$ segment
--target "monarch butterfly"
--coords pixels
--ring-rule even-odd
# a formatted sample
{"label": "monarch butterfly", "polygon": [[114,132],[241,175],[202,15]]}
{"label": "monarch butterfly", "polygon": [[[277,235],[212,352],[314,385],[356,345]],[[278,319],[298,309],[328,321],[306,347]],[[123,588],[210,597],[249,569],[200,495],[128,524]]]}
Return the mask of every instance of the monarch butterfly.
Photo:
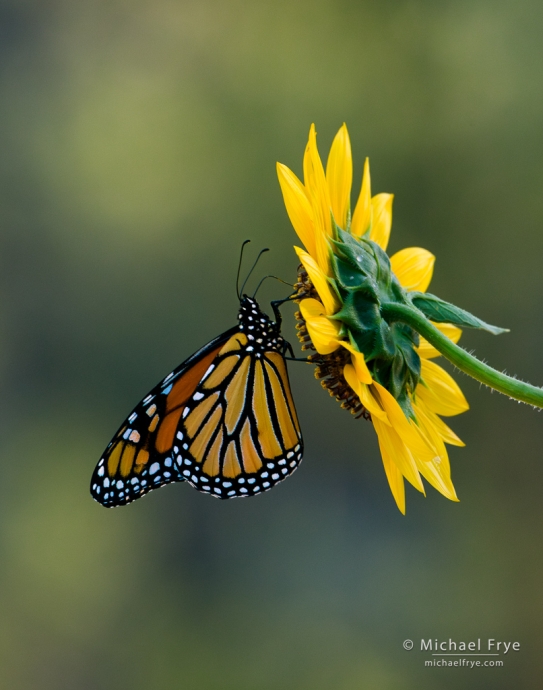
{"label": "monarch butterfly", "polygon": [[285,358],[289,345],[280,335],[281,319],[277,302],[272,303],[276,321],[272,321],[260,308],[255,298],[244,294],[240,299],[238,324],[209,342],[170,373],[139,403],[118,430],[99,461],[91,478],[91,496],[107,508],[127,504],[152,490],[174,482],[186,481],[200,491],[222,499],[251,496],[267,491],[294,472],[302,459],[303,441],[290,388]]}

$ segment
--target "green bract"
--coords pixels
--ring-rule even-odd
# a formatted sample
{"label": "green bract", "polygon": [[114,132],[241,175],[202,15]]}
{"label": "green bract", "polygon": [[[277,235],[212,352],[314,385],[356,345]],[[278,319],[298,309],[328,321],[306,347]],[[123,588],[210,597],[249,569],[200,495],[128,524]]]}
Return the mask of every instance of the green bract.
{"label": "green bract", "polygon": [[490,326],[468,312],[427,293],[409,292],[402,287],[392,271],[389,258],[379,245],[366,237],[358,238],[349,233],[337,228],[337,240],[331,240],[333,277],[331,281],[341,302],[341,309],[330,318],[341,322],[346,330],[345,334],[364,356],[373,377],[393,394],[408,416],[413,416],[408,393],[413,393],[421,377],[421,361],[416,349],[419,344],[419,334],[414,328],[398,320],[391,309],[391,305],[402,305],[416,311],[425,320],[487,330],[494,334],[503,333],[505,329]]}

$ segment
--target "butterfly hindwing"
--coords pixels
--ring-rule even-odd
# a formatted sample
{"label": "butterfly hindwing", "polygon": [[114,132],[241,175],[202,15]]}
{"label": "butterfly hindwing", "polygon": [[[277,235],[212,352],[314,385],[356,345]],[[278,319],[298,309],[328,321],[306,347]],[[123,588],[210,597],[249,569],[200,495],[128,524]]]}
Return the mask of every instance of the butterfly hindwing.
{"label": "butterfly hindwing", "polygon": [[278,325],[261,312],[255,299],[244,297],[241,303],[238,327],[231,329],[205,346],[162,381],[135,409],[118,431],[99,462],[91,483],[91,493],[96,500],[108,507],[126,504],[151,490],[172,482],[185,480],[200,491],[222,499],[255,495],[271,488],[291,474],[301,462],[303,443],[290,388],[284,355],[285,343],[280,334]]}
{"label": "butterfly hindwing", "polygon": [[303,448],[300,430],[292,398],[283,354],[275,349],[256,351],[245,333],[241,332],[231,337],[200,384],[183,412],[177,436],[183,440],[179,456],[179,468],[183,477],[197,489],[219,498],[227,498],[249,496],[268,490],[291,474],[301,462]]}

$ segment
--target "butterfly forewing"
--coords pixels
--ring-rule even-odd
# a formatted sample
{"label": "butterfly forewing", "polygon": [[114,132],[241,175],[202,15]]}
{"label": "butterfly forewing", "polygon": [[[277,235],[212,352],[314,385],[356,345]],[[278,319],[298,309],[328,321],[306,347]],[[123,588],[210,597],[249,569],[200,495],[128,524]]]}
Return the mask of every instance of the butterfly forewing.
{"label": "butterfly forewing", "polygon": [[284,355],[285,344],[279,333],[279,327],[260,311],[255,300],[245,297],[241,303],[238,326],[212,341],[176,369],[141,402],[117,433],[98,464],[91,483],[91,494],[106,507],[125,504],[153,489],[175,481],[185,480],[200,491],[222,499],[255,495],[269,489],[292,473],[301,461],[303,449],[301,434],[291,393]]}
{"label": "butterfly forewing", "polygon": [[91,481],[91,496],[106,507],[124,505],[158,487],[183,479],[174,463],[175,436],[185,402],[192,394],[224,343],[236,329],[231,329],[208,344],[180,365],[149,393],[136,407],[121,426],[106,449],[94,471]]}

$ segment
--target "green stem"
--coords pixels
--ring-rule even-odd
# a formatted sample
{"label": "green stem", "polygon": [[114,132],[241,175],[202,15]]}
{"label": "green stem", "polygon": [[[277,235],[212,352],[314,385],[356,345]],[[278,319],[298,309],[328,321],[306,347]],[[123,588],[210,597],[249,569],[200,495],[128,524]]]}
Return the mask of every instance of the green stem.
{"label": "green stem", "polygon": [[481,362],[473,356],[455,344],[438,330],[421,312],[414,307],[396,303],[386,303],[381,305],[381,313],[388,322],[398,321],[406,324],[414,329],[459,369],[484,384],[512,398],[538,407],[543,408],[543,389],[531,385],[506,375]]}

